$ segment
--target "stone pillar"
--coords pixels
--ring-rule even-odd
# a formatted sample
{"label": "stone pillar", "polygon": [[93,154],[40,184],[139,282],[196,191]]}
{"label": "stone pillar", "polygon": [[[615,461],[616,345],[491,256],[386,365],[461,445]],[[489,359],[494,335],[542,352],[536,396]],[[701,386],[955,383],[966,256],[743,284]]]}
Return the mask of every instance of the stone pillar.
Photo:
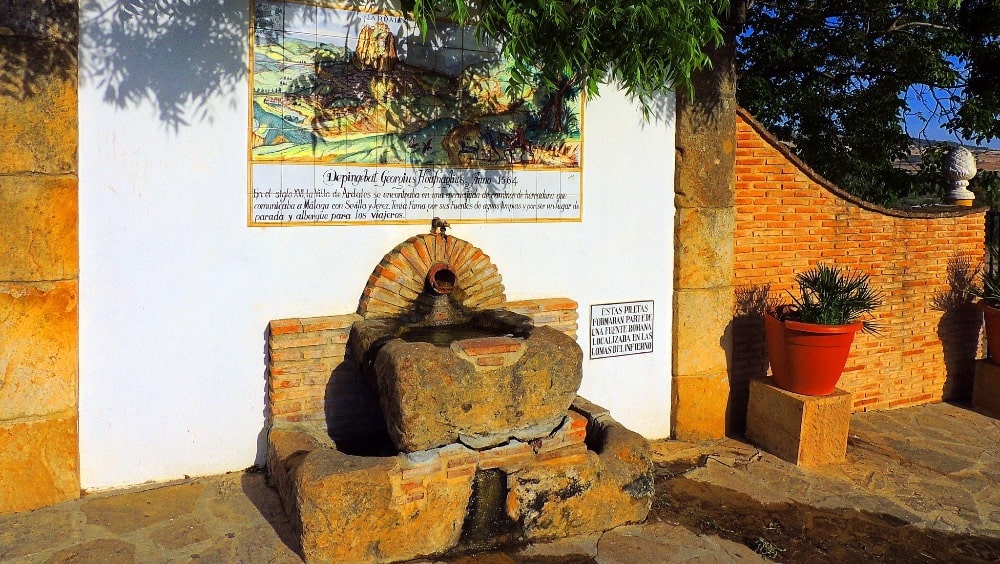
{"label": "stone pillar", "polygon": [[695,93],[693,100],[684,92],[678,92],[676,138],[674,295],[673,302],[672,433],[675,439],[697,440],[723,437],[726,431],[726,417],[730,394],[729,363],[732,354],[730,327],[733,318],[734,290],[733,286],[735,211],[734,207],[736,122],[734,46],[732,40],[725,46],[708,50],[713,67],[693,74]]}
{"label": "stone pillar", "polygon": [[0,289],[0,514],[27,510],[79,497],[78,392],[77,71],[78,10],[76,0],[9,0],[0,4],[0,128],[3,132],[3,150],[0,161]]}

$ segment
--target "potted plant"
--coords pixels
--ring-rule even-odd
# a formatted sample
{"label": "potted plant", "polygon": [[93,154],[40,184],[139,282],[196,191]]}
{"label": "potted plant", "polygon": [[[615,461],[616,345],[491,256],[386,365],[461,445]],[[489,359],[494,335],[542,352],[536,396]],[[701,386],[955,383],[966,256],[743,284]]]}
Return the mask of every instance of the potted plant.
{"label": "potted plant", "polygon": [[771,307],[764,317],[769,362],[776,385],[791,392],[808,395],[826,395],[833,391],[843,371],[856,331],[861,330],[870,333],[878,333],[878,328],[872,317],[872,311],[882,304],[883,294],[872,289],[868,274],[819,263],[814,269],[797,274],[795,279],[799,287],[799,296],[791,294],[792,303]]}
{"label": "potted plant", "polygon": [[989,267],[984,269],[981,278],[981,284],[972,287],[971,292],[979,299],[976,305],[983,312],[987,345],[987,356],[994,362],[1000,361],[1000,265],[1000,249],[991,246],[990,254],[994,259]]}

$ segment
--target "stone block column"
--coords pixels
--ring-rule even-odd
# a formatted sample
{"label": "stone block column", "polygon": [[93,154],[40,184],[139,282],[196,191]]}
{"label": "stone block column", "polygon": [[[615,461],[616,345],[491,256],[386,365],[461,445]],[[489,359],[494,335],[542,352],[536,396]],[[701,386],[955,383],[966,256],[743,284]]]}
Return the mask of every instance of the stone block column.
{"label": "stone block column", "polygon": [[77,71],[78,10],[76,0],[9,0],[0,4],[0,128],[3,132],[3,148],[0,159],[0,291],[0,513],[25,511],[80,496],[78,432],[78,358]]}
{"label": "stone block column", "polygon": [[729,362],[732,352],[730,326],[733,316],[734,295],[733,291],[735,210],[734,204],[736,123],[735,82],[732,44],[709,50],[714,68],[694,73],[695,98],[691,100],[685,92],[678,92],[676,136],[677,153],[675,183],[675,248],[673,313],[672,426],[674,439],[701,440],[725,436],[730,393]]}

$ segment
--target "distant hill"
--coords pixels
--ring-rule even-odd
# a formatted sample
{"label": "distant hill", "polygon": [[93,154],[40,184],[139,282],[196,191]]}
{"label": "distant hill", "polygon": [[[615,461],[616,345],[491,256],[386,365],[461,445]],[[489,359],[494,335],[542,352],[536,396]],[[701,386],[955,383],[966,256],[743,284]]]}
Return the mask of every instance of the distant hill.
{"label": "distant hill", "polygon": [[[920,139],[911,139],[908,159],[897,161],[896,167],[914,171],[921,164],[924,149],[929,146],[942,144],[950,146],[958,146],[961,144],[951,141],[931,141]],[[977,162],[978,170],[1000,171],[1000,150],[996,149],[992,149],[970,145],[962,145],[974,154]]]}

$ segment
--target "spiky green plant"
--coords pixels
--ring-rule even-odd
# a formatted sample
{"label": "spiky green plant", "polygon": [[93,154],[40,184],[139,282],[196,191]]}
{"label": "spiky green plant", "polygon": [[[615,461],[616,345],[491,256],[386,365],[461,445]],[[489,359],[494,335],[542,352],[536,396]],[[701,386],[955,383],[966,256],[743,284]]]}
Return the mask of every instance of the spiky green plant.
{"label": "spiky green plant", "polygon": [[797,274],[795,279],[799,286],[799,296],[791,295],[793,303],[789,317],[801,322],[828,325],[843,325],[853,323],[865,317],[863,331],[870,333],[879,333],[879,327],[871,317],[872,312],[883,303],[884,295],[880,292],[872,289],[868,274],[858,271],[820,263],[815,268]]}
{"label": "spiky green plant", "polygon": [[981,278],[981,284],[978,286],[974,286],[971,290],[974,295],[984,301],[991,307],[1000,308],[1000,247],[993,245],[989,245],[988,250],[992,259],[989,267],[983,270]]}

